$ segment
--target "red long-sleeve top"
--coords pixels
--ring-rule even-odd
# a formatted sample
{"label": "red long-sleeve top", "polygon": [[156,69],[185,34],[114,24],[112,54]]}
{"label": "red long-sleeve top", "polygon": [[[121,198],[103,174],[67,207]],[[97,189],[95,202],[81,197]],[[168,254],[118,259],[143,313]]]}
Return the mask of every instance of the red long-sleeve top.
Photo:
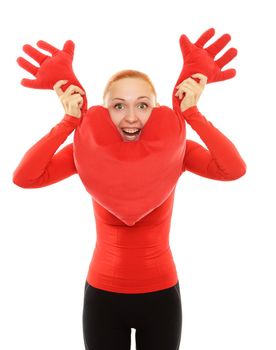
{"label": "red long-sleeve top", "polygon": [[[87,276],[87,282],[96,288],[119,293],[143,293],[165,289],[175,285],[179,279],[169,244],[169,236],[174,197],[174,190],[169,197],[162,204],[140,220],[133,226],[128,226],[103,207],[92,198],[97,232],[97,239]],[[246,165],[232,142],[199,112],[198,108],[194,106],[186,110],[183,115],[186,121],[197,133],[207,148],[191,140],[186,140],[186,150],[182,169],[182,173],[187,170],[201,176],[216,180],[227,181],[238,179],[246,173]],[[80,119],[66,114],[61,121],[27,151],[13,174],[13,182],[17,185],[24,188],[37,188],[50,185],[77,173],[73,156],[73,143],[69,144],[56,153],[58,149],[80,122]]]}

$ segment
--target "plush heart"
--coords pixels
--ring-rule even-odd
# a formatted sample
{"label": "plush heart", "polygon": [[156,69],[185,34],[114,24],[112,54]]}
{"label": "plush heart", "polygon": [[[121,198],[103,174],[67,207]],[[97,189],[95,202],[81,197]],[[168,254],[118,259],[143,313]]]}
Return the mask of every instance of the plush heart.
{"label": "plush heart", "polygon": [[151,114],[141,131],[139,141],[124,141],[110,117],[108,109],[99,105],[90,108],[82,118],[74,134],[74,161],[80,177],[86,189],[93,198],[97,202],[117,217],[127,225],[131,226],[164,202],[174,189],[182,170],[186,141],[186,132],[184,118],[167,106],[154,107]]}

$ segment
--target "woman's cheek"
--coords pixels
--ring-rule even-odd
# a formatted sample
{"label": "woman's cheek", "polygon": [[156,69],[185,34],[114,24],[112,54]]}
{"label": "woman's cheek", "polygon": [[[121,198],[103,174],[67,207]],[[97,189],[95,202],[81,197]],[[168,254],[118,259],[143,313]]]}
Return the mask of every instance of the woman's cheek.
{"label": "woman's cheek", "polygon": [[123,118],[123,114],[119,112],[115,111],[117,112],[112,112],[110,113],[111,117],[112,120],[115,125],[118,126]]}

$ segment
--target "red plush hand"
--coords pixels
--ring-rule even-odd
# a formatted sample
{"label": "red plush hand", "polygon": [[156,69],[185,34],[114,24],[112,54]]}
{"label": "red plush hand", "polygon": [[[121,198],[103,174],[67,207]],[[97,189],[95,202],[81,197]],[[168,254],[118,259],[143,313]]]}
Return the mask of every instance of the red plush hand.
{"label": "red plush hand", "polygon": [[184,62],[182,70],[174,88],[173,95],[173,106],[179,110],[180,100],[174,95],[177,91],[177,87],[181,82],[189,77],[193,74],[198,73],[204,74],[208,79],[207,83],[208,83],[226,80],[234,77],[236,73],[235,69],[227,69],[222,72],[222,68],[234,58],[237,54],[237,49],[233,48],[228,49],[219,59],[215,60],[215,56],[227,45],[231,38],[230,34],[224,34],[212,44],[204,49],[203,46],[215,35],[215,30],[212,28],[204,32],[194,44],[192,44],[186,35],[181,35],[180,40],[179,40]]}
{"label": "red plush hand", "polygon": [[[71,40],[66,41],[62,50],[58,49],[44,41],[41,40],[36,43],[38,47],[51,53],[52,56],[45,55],[30,45],[27,44],[23,46],[23,51],[26,53],[37,62],[39,63],[40,67],[34,65],[22,57],[17,58],[17,63],[24,69],[36,77],[36,79],[22,79],[21,84],[26,87],[40,89],[52,89],[55,83],[60,80],[68,80],[68,83],[62,86],[63,92],[71,84],[79,86],[83,91],[84,89],[76,77],[73,71],[72,65],[75,45]],[[83,97],[83,102],[82,111],[87,111],[87,99],[85,94]]]}

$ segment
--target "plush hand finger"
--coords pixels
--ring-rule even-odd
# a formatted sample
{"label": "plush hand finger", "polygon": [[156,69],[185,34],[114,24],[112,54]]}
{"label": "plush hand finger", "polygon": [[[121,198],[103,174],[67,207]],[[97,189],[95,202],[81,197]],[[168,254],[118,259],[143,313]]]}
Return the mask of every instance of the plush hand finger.
{"label": "plush hand finger", "polygon": [[43,62],[48,56],[42,53],[30,45],[28,44],[27,44],[23,46],[23,51],[29,55],[32,58],[36,61],[41,65]]}
{"label": "plush hand finger", "polygon": [[181,35],[179,42],[180,42],[180,46],[182,53],[183,58],[189,54],[192,50],[193,49],[193,45],[189,39],[184,33],[183,35]]}
{"label": "plush hand finger", "polygon": [[204,49],[213,57],[215,57],[228,43],[231,39],[231,36],[228,34],[224,34],[212,44],[206,48]]}
{"label": "plush hand finger", "polygon": [[37,73],[39,68],[35,66],[28,61],[24,58],[23,57],[19,57],[18,59],[17,57],[17,62],[21,68],[25,69],[27,71],[33,75],[36,76]]}
{"label": "plush hand finger", "polygon": [[73,57],[74,53],[75,45],[73,41],[69,40],[67,41],[66,41],[63,47],[63,51],[67,53],[71,56]]}
{"label": "plush hand finger", "polygon": [[221,68],[225,66],[228,63],[236,56],[237,56],[237,49],[233,48],[231,48],[225,52],[220,58],[215,61],[216,64]]}
{"label": "plush hand finger", "polygon": [[[37,46],[42,49],[49,52],[53,55],[57,53],[60,50],[50,44],[42,40],[40,40],[37,42]],[[71,40],[67,40],[69,41],[66,41],[63,47],[63,51],[67,53],[73,58],[75,46],[74,42]]]}
{"label": "plush hand finger", "polygon": [[48,43],[42,40],[40,40],[37,42],[37,46],[42,49],[49,52],[53,55],[57,53],[59,50],[55,47]]}
{"label": "plush hand finger", "polygon": [[195,47],[196,46],[200,48],[204,48],[202,47],[213,37],[215,33],[215,29],[213,28],[209,28],[211,29],[206,30],[199,38],[195,43]]}
{"label": "plush hand finger", "polygon": [[222,81],[227,80],[233,78],[236,74],[236,70],[234,69],[228,69],[226,70],[221,72],[219,76],[221,82]]}
{"label": "plush hand finger", "polygon": [[40,89],[41,87],[40,82],[36,79],[31,79],[23,78],[21,81],[21,85],[28,88]]}

